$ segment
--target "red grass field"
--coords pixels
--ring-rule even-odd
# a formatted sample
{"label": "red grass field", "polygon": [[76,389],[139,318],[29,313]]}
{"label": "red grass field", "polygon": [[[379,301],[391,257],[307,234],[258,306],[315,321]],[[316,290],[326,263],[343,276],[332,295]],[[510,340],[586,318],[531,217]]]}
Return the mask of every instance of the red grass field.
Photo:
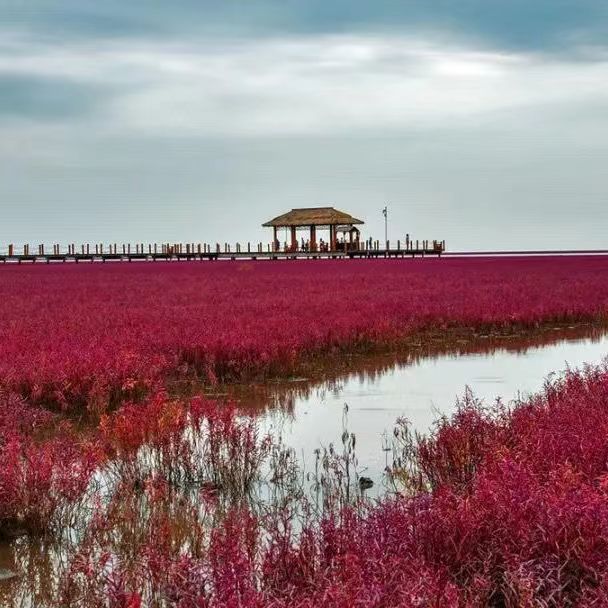
{"label": "red grass field", "polygon": [[[345,456],[338,454],[327,465],[324,490],[337,499],[319,512],[297,488],[290,458],[268,438],[259,436],[255,423],[199,398],[188,400],[167,396],[168,380],[196,378],[207,383],[293,373],[302,364],[335,352],[399,347],[408,337],[460,330],[475,333],[525,331],[549,325],[605,322],[608,309],[608,258],[562,258],[454,260],[140,264],[0,268],[0,539],[23,533],[57,539],[69,528],[79,543],[67,550],[68,567],[45,606],[112,608],[289,607],[436,607],[600,606],[608,604],[608,373],[604,368],[571,375],[513,411],[487,409],[470,399],[450,421],[441,421],[433,438],[417,441],[398,433],[403,457],[390,473],[403,494],[384,497],[379,504],[343,499]],[[271,469],[271,502],[262,508],[250,495],[264,469]],[[94,412],[86,433],[75,430],[63,413]],[[101,470],[111,482],[101,494],[92,488],[93,475]]]}
{"label": "red grass field", "polygon": [[36,267],[8,267],[0,269],[0,380],[4,387],[42,405],[73,409],[117,403],[162,382],[170,375],[195,371],[206,381],[243,379],[255,375],[288,374],[299,362],[336,349],[359,350],[375,345],[389,346],[419,331],[465,327],[480,332],[514,326],[529,328],[544,324],[597,320],[608,312],[608,258],[563,258],[385,261],[195,263]]}

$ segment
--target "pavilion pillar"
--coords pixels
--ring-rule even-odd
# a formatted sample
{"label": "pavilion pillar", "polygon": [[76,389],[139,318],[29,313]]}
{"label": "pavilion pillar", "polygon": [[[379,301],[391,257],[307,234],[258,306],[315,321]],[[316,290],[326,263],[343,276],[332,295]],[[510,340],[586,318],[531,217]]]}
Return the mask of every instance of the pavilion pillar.
{"label": "pavilion pillar", "polygon": [[293,252],[297,251],[298,247],[297,236],[296,230],[296,226],[291,226],[291,248]]}
{"label": "pavilion pillar", "polygon": [[330,225],[330,250],[335,252],[336,248],[336,226],[332,225]]}
{"label": "pavilion pillar", "polygon": [[310,229],[310,238],[309,245],[310,251],[315,252],[316,252],[317,248],[316,239],[316,226],[311,224]]}
{"label": "pavilion pillar", "polygon": [[273,244],[272,248],[275,253],[278,249],[278,241],[277,228],[275,225],[273,228]]}

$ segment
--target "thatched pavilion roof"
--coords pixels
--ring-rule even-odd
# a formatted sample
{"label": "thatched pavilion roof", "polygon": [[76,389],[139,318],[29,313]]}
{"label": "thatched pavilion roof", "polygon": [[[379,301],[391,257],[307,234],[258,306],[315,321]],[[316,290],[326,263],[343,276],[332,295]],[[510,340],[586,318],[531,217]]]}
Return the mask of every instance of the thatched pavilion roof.
{"label": "thatched pavilion roof", "polygon": [[337,210],[332,207],[314,207],[310,208],[296,208],[263,224],[264,227],[290,227],[294,226],[298,227],[317,226],[354,225],[365,223],[364,222],[344,212]]}

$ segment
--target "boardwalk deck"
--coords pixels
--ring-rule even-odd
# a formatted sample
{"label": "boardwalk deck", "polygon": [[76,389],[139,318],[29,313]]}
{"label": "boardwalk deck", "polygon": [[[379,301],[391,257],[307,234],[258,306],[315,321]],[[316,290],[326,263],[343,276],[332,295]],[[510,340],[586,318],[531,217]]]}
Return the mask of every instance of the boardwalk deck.
{"label": "boardwalk deck", "polygon": [[608,249],[562,250],[469,251],[440,251],[432,249],[387,249],[341,252],[219,252],[191,253],[135,253],[125,254],[119,253],[75,254],[70,253],[50,254],[0,254],[0,264],[40,264],[65,263],[144,262],[208,261],[229,260],[299,260],[312,259],[316,260],[327,259],[380,259],[440,257],[494,257],[515,256],[608,255]]}
{"label": "boardwalk deck", "polygon": [[291,252],[287,251],[273,252],[222,252],[212,251],[208,252],[156,253],[105,253],[75,254],[71,253],[51,254],[0,254],[0,263],[27,263],[31,264],[74,263],[136,262],[210,261],[227,260],[284,260],[307,259],[360,259],[420,257],[441,257],[443,251],[428,249],[395,249],[322,252]]}

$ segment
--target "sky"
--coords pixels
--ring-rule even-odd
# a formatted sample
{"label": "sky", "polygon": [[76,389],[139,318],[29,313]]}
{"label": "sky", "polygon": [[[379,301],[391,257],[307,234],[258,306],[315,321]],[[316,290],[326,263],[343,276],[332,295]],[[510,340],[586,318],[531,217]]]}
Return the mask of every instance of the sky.
{"label": "sky", "polygon": [[608,248],[608,3],[603,0],[295,0],[95,0],[0,0],[0,251],[9,243],[252,241],[271,239],[261,223],[294,207],[334,206],[366,221],[362,237],[383,238],[382,208],[387,205],[389,238],[445,239],[450,250],[565,248]]}

